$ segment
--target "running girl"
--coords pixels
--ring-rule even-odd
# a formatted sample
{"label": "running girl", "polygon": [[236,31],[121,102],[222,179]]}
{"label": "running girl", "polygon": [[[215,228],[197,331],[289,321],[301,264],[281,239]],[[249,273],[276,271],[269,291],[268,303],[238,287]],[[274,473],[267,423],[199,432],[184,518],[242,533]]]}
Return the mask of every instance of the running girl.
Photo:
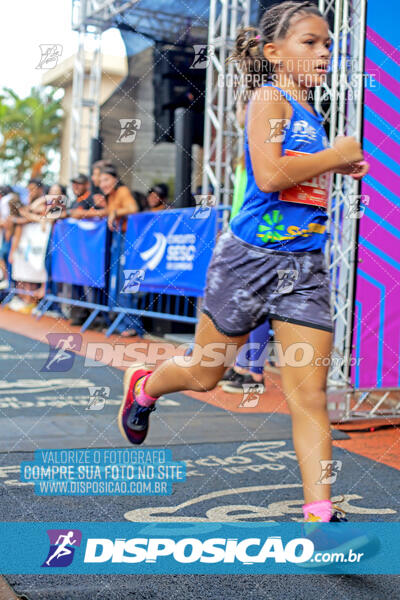
{"label": "running girl", "polygon": [[[294,444],[302,476],[305,504],[303,508],[306,520],[329,521],[333,517],[329,485],[320,485],[321,460],[331,460],[332,443],[326,401],[327,365],[323,358],[330,357],[332,338],[329,280],[323,252],[326,240],[326,231],[329,173],[338,172],[361,178],[368,171],[360,144],[352,137],[338,137],[330,149],[321,118],[308,102],[309,90],[323,82],[329,64],[331,43],[327,23],[314,3],[288,1],[272,7],[263,15],[260,30],[248,29],[239,33],[233,58],[237,60],[253,93],[247,112],[245,132],[245,155],[248,180],[243,206],[230,225],[230,229],[219,238],[209,267],[202,314],[196,331],[195,343],[204,348],[209,343],[235,343],[240,347],[246,342],[249,333],[268,318],[271,322],[275,338],[285,354],[288,347],[299,343],[313,349],[313,361],[302,367],[283,365],[281,369],[282,384],[292,416]],[[139,444],[146,438],[149,416],[159,396],[183,390],[205,391],[213,389],[223,374],[224,367],[208,367],[206,358],[183,368],[171,359],[152,372],[136,366],[126,371],[124,396],[119,415],[120,432],[132,443]]]}

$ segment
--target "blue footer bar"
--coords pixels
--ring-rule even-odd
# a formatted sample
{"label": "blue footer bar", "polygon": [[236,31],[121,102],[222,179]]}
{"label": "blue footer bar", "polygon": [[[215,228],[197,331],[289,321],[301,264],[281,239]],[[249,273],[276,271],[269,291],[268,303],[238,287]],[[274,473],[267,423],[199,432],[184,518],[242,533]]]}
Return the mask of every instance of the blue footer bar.
{"label": "blue footer bar", "polygon": [[282,574],[317,573],[372,574],[400,574],[400,522],[362,523],[273,523],[265,522],[240,523],[194,522],[110,522],[77,522],[73,523],[57,522],[40,523],[26,522],[0,522],[0,572],[4,574],[18,573],[23,574],[63,573],[80,574],[147,573],[158,574]]}

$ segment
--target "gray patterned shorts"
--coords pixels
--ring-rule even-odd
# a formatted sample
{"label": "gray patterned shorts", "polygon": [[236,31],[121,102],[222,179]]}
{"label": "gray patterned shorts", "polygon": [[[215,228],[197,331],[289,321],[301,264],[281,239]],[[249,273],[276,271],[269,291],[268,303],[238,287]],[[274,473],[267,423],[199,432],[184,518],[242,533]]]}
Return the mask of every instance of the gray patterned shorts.
{"label": "gray patterned shorts", "polygon": [[263,323],[266,319],[283,321],[332,332],[333,328],[330,303],[330,282],[323,252],[319,251],[292,252],[272,250],[253,246],[235,236],[229,229],[218,238],[208,270],[202,311],[212,320],[218,331],[228,336],[240,336],[248,333]]}

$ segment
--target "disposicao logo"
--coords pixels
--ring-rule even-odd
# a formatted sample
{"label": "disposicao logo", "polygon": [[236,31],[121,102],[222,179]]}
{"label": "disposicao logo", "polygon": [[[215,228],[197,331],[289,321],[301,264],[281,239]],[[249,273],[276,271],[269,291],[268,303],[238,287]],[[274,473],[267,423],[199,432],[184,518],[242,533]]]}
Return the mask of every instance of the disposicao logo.
{"label": "disposicao logo", "polygon": [[72,563],[74,556],[75,548],[80,546],[82,537],[82,534],[80,530],[67,530],[53,529],[47,531],[50,543],[49,551],[46,559],[42,565],[42,567],[67,567]]}
{"label": "disposicao logo", "polygon": [[186,538],[176,541],[170,538],[134,538],[130,539],[120,538],[113,540],[105,538],[91,538],[87,540],[84,563],[104,563],[112,559],[112,563],[156,563],[160,557],[172,557],[176,562],[186,564],[198,562],[211,564],[240,562],[246,564],[256,564],[265,563],[267,559],[271,559],[278,563],[303,563],[308,561],[314,553],[314,543],[308,538],[294,538],[284,545],[280,536],[272,536],[263,541],[259,538],[249,538],[241,540],[222,538],[210,538],[203,541],[195,538]]}

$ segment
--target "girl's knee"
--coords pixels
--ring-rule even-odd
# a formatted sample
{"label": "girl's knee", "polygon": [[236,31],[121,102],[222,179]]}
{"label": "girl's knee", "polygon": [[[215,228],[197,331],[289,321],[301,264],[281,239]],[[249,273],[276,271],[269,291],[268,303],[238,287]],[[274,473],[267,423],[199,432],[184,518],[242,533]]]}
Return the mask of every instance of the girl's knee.
{"label": "girl's knee", "polygon": [[321,386],[299,385],[292,395],[292,402],[288,401],[294,409],[310,411],[311,410],[319,410],[326,409],[326,391],[325,387]]}
{"label": "girl's knee", "polygon": [[190,374],[193,382],[191,388],[194,391],[208,391],[214,389],[221,377],[221,373],[211,368],[204,366],[198,366],[190,368]]}

